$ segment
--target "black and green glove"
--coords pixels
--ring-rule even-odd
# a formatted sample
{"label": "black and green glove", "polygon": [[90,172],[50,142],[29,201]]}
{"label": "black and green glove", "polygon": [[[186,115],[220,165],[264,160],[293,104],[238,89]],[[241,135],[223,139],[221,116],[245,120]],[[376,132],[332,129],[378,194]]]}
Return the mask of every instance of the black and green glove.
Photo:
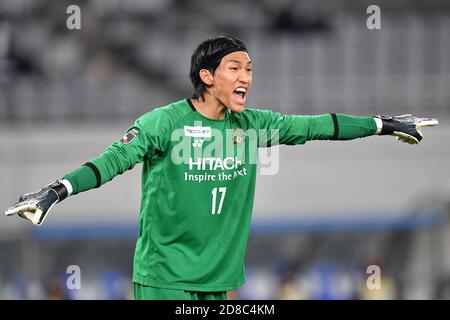
{"label": "black and green glove", "polygon": [[47,186],[35,192],[25,194],[21,196],[16,204],[6,210],[5,211],[5,215],[10,216],[17,214],[21,217],[32,222],[33,224],[38,226],[42,224],[44,220],[54,205],[67,197],[69,193],[65,185],[59,181],[55,181]]}
{"label": "black and green glove", "polygon": [[392,135],[396,137],[400,141],[411,144],[418,144],[423,138],[421,130],[425,127],[430,127],[438,125],[438,120],[434,118],[425,118],[409,114],[397,116],[387,116],[381,115],[374,117],[382,120],[382,126],[381,130],[380,135]]}

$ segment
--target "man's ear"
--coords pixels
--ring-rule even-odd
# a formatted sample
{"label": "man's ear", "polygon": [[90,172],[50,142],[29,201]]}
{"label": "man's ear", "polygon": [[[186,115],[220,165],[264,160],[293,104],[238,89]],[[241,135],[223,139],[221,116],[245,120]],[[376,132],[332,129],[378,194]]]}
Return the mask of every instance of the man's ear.
{"label": "man's ear", "polygon": [[199,75],[201,79],[206,85],[211,86],[213,83],[213,76],[209,70],[205,69],[201,69],[199,73]]}

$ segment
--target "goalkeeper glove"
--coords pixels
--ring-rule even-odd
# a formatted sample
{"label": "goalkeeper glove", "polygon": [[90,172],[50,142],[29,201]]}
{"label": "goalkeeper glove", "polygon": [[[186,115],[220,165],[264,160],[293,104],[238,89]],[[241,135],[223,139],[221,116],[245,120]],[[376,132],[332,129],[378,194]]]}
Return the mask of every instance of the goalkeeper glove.
{"label": "goalkeeper glove", "polygon": [[429,127],[438,125],[438,120],[434,118],[424,118],[409,114],[397,116],[385,116],[381,115],[375,117],[382,120],[382,127],[380,135],[392,135],[396,137],[400,141],[411,144],[417,144],[424,138],[420,130],[424,127]]}
{"label": "goalkeeper glove", "polygon": [[35,192],[22,195],[17,203],[5,211],[5,215],[10,216],[17,214],[21,217],[32,222],[35,225],[40,226],[49,212],[55,204],[65,199],[69,194],[65,185],[61,181],[56,181]]}

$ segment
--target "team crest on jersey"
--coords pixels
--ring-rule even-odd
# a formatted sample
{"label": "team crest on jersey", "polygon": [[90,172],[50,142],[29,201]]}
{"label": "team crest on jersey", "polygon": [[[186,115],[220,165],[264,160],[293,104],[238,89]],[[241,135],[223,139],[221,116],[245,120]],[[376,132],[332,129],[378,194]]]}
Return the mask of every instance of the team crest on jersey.
{"label": "team crest on jersey", "polygon": [[125,144],[131,143],[138,135],[140,131],[136,128],[133,128],[125,134],[120,141]]}
{"label": "team crest on jersey", "polygon": [[232,136],[233,144],[239,147],[243,146],[245,135],[244,129],[240,128],[232,128]]}

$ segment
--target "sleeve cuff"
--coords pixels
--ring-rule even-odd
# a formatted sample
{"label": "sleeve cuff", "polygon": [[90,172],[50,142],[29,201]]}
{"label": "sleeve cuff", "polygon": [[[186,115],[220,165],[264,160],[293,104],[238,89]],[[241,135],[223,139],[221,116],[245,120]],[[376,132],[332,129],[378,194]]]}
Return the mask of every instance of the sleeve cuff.
{"label": "sleeve cuff", "polygon": [[380,134],[383,127],[383,123],[382,119],[374,117],[373,119],[374,119],[376,123],[377,129],[375,133],[377,135],[379,135]]}
{"label": "sleeve cuff", "polygon": [[69,197],[73,192],[73,188],[71,183],[66,179],[61,179],[63,180],[58,181],[66,187],[67,191],[67,197]]}

